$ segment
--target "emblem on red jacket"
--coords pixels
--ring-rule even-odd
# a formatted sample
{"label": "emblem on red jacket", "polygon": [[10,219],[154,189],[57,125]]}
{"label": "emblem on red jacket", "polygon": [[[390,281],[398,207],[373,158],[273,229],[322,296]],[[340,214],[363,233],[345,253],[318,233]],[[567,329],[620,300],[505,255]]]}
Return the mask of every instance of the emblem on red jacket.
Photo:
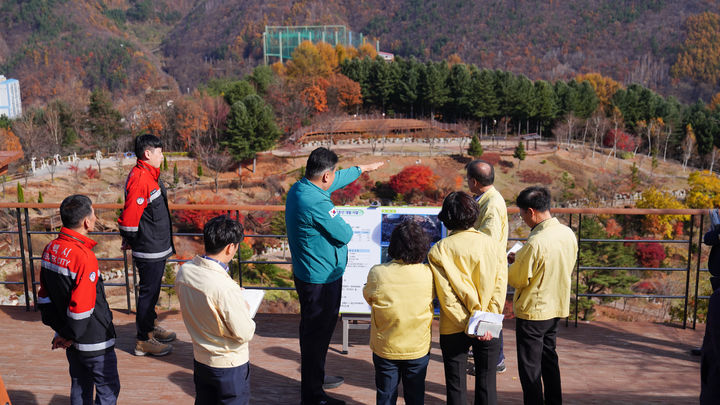
{"label": "emblem on red jacket", "polygon": [[136,201],[138,205],[142,205],[144,202],[145,201],[143,197],[138,197]]}

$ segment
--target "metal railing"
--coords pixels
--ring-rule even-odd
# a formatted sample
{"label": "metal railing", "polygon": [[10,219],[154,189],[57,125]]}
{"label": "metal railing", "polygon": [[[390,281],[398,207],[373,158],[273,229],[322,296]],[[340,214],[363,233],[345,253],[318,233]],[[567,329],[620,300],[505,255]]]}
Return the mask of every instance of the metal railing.
{"label": "metal railing", "polygon": [[[687,327],[688,314],[690,299],[694,297],[692,329],[696,326],[698,300],[710,298],[699,294],[700,274],[708,270],[701,267],[703,222],[707,211],[698,209],[635,209],[603,208],[558,208],[551,211],[556,215],[568,215],[568,225],[576,232],[578,240],[578,257],[574,273],[575,279],[575,325],[577,326],[580,298],[611,298],[684,299],[683,328]],[[660,239],[602,239],[580,238],[583,218],[594,215],[679,215],[690,216],[690,231],[687,239],[664,240]],[[584,245],[589,243],[662,243],[686,245],[687,266],[671,268],[583,266],[580,253]],[[616,270],[646,271],[657,272],[685,272],[685,287],[683,295],[655,294],[618,294],[580,293],[580,276],[583,271],[614,271]],[[23,281],[0,281],[0,285],[24,285],[26,310],[31,310],[30,293],[34,304],[37,299],[37,287],[39,283],[35,276],[35,261],[42,259],[34,253],[32,236],[57,234],[57,231],[32,231],[30,209],[59,209],[59,203],[0,203],[0,209],[8,209],[15,214],[16,226],[14,230],[0,230],[0,235],[5,234],[17,235],[21,254],[17,256],[0,256],[0,259],[21,260]],[[171,211],[180,210],[203,210],[224,211],[239,218],[241,212],[264,211],[276,212],[284,211],[284,206],[270,205],[216,205],[170,204]],[[110,287],[125,287],[127,310],[131,310],[131,287],[134,288],[137,298],[137,281],[133,263],[133,282],[129,281],[130,267],[127,251],[123,251],[122,257],[97,258],[101,262],[123,262],[124,283],[104,283]],[[273,261],[241,260],[239,250],[236,257],[241,270],[243,264],[291,264],[291,261]],[[116,210],[122,208],[122,204],[94,204],[95,210]],[[295,290],[291,287],[259,286],[246,286],[250,289],[279,290]],[[249,234],[245,237],[258,238],[286,238],[286,235],[262,234]],[[173,237],[197,237],[203,234],[179,232],[174,233]],[[92,235],[121,237],[118,232],[91,232]],[[694,292],[690,285],[693,260],[695,260],[695,279]],[[238,284],[243,285],[243,271],[239,271]],[[511,214],[519,212],[518,208],[510,207],[507,212]],[[171,259],[167,262],[181,262],[185,260]],[[577,217],[577,226],[573,227],[574,217]],[[510,240],[523,240],[526,238],[510,238]],[[697,235],[697,249],[693,244]],[[699,219],[699,226],[695,226],[696,219]],[[24,213],[24,225],[20,215]],[[164,283],[162,287],[173,287]]]}

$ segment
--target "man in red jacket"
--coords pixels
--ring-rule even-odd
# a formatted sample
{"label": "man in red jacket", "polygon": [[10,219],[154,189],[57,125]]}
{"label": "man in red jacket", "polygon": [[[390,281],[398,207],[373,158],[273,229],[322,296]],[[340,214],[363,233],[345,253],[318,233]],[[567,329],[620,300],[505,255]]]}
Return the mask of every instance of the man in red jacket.
{"label": "man in red jacket", "polygon": [[[52,349],[65,348],[71,379],[71,405],[115,404],[120,390],[116,355],[114,349],[116,336],[112,320],[112,314],[107,303],[96,257],[92,250],[96,243],[86,235],[94,228],[96,219],[89,197],[82,195],[73,195],[64,199],[59,209],[63,226],[58,237],[47,245],[43,252],[40,276],[41,285],[38,295],[38,303],[43,323],[53,328],[56,333],[52,343]],[[93,403],[94,390],[98,393]]]}
{"label": "man in red jacket", "polygon": [[126,184],[124,209],[118,221],[120,233],[123,237],[123,244],[131,248],[134,262],[140,277],[136,314],[137,340],[134,353],[140,357],[147,354],[158,356],[169,354],[173,348],[168,343],[176,339],[176,334],[159,326],[155,309],[159,296],[162,278],[165,270],[166,260],[175,252],[172,240],[172,225],[169,211],[166,191],[162,182],[159,178],[161,165],[163,161],[162,144],[159,138],[148,134],[138,136],[135,140],[135,152],[138,162],[129,173]]}

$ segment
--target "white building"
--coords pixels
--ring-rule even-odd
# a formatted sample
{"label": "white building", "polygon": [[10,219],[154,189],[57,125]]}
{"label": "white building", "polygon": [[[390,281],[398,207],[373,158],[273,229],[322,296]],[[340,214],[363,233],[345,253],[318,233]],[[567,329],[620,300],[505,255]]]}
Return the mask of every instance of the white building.
{"label": "white building", "polygon": [[21,99],[20,92],[19,81],[15,79],[8,79],[4,76],[0,74],[0,116],[4,115],[12,119],[21,116],[22,112]]}

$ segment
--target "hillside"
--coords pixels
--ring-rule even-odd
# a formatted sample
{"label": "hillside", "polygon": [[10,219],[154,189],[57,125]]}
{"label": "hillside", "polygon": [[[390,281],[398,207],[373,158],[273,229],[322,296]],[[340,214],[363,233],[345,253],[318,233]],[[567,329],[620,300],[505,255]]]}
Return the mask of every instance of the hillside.
{"label": "hillside", "polygon": [[689,80],[673,81],[669,72],[682,48],[685,35],[684,23],[688,17],[706,11],[719,12],[720,2],[700,0],[673,2],[665,0],[620,1],[602,0],[553,1],[503,0],[476,2],[458,0],[428,1],[413,0],[369,1],[358,2],[342,0],[318,1],[280,1],[267,3],[256,0],[200,1],[165,39],[163,46],[169,72],[174,76],[182,88],[195,86],[209,76],[238,75],[246,73],[250,66],[261,62],[262,50],[261,35],[265,25],[345,24],[353,31],[379,38],[382,49],[404,57],[414,56],[424,60],[442,60],[456,53],[464,62],[526,74],[532,79],[566,79],[581,73],[595,71],[624,83],[636,82],[667,95],[674,95],[685,101],[695,101],[699,96],[709,100],[715,89],[713,85],[693,83]]}
{"label": "hillside", "polygon": [[163,72],[161,59],[152,53],[152,46],[157,47],[160,41],[157,36],[164,36],[174,22],[179,21],[185,2],[172,1],[174,9],[168,9],[162,1],[135,1],[30,0],[3,2],[0,6],[0,70],[7,76],[19,79],[21,83],[23,102],[26,106],[41,106],[58,97],[68,101],[86,100],[90,89],[103,88],[112,92],[116,103],[127,102],[149,89],[176,87],[174,79]]}
{"label": "hillside", "polygon": [[716,81],[684,74],[673,66],[686,48],[684,42],[694,24],[688,24],[688,18],[704,12],[720,13],[720,2],[705,0],[674,2],[666,0],[610,1],[575,0],[571,2],[516,0],[477,2],[458,0],[323,1],[195,0],[9,0],[0,4],[0,73],[22,80],[25,105],[43,105],[57,96],[85,100],[90,89],[105,88],[113,93],[116,104],[131,105],[150,89],[191,90],[213,77],[240,77],[262,62],[262,34],[265,25],[342,24],[380,41],[381,49],[402,56],[427,60],[458,59],[478,66],[521,73],[533,79],[566,79],[584,72],[598,72],[626,84],[636,82],[666,95],[674,95],[686,103],[701,98],[708,102],[717,89]]}

